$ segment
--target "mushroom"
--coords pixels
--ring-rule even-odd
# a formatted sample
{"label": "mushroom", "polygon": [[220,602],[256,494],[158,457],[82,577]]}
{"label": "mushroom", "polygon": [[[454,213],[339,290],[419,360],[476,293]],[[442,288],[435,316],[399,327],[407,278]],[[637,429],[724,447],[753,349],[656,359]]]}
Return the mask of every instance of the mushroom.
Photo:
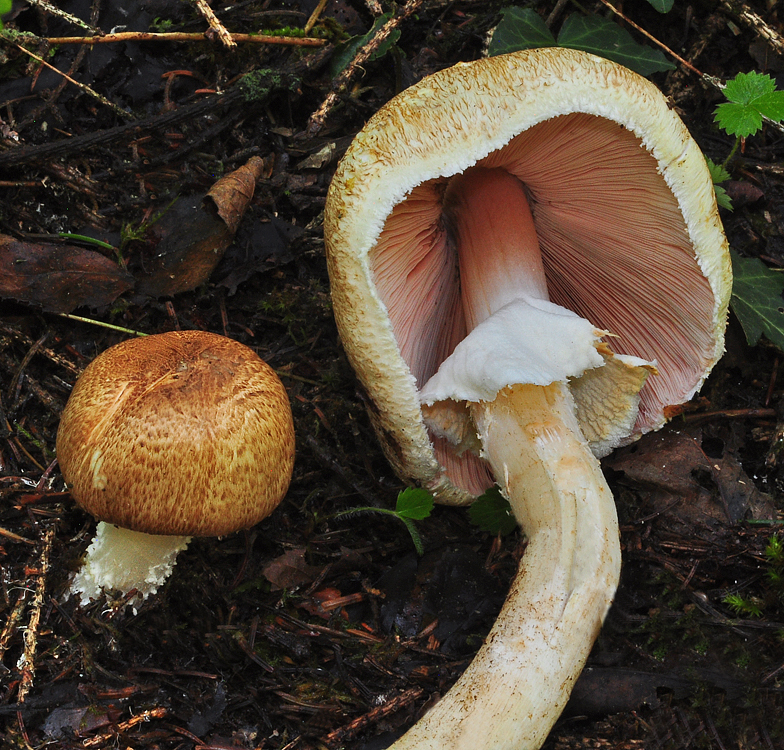
{"label": "mushroom", "polygon": [[393,467],[404,480],[421,484],[446,504],[466,504],[497,482],[529,541],[501,613],[476,657],[451,690],[392,747],[515,750],[540,747],[568,698],[614,597],[620,571],[620,545],[615,506],[597,458],[666,422],[669,407],[690,400],[721,355],[731,283],[728,251],[705,158],[655,85],[613,62],[577,51],[549,47],[460,64],[423,79],[385,105],[358,134],[338,167],[329,191],[325,213],[325,235],[335,317],[348,356],[368,396],[370,417]]}
{"label": "mushroom", "polygon": [[192,536],[219,536],[250,527],[269,515],[285,495],[291,478],[295,451],[293,421],[286,391],[274,371],[249,348],[233,340],[203,331],[177,331],[125,341],[106,350],[91,362],[76,383],[61,418],[56,441],[58,461],[73,499],[100,522],[83,564],[70,587],[85,605],[105,589],[118,589],[125,595],[135,590],[143,599],[155,592],[171,572],[178,552],[186,547]]}

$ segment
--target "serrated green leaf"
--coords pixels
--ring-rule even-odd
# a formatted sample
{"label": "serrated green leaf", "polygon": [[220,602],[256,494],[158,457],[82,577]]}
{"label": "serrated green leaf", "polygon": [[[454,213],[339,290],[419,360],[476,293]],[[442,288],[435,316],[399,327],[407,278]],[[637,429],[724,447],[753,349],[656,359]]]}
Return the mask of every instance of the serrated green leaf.
{"label": "serrated green leaf", "polygon": [[649,4],[656,10],[661,13],[666,13],[671,10],[674,4],[674,0],[648,0]]}
{"label": "serrated green leaf", "polygon": [[759,97],[753,101],[754,105],[763,116],[769,119],[777,122],[784,119],[784,91],[774,91],[770,93]]}
{"label": "serrated green leaf", "polygon": [[717,204],[721,207],[732,211],[733,209],[731,200],[725,189],[718,184],[730,179],[730,175],[723,165],[716,165],[710,158],[706,157],[706,161],[714,186]]}
{"label": "serrated green leaf", "polygon": [[501,10],[502,19],[493,32],[488,49],[488,55],[493,56],[526,49],[553,46],[557,43],[555,38],[537,13],[529,8],[508,7]]}
{"label": "serrated green leaf", "polygon": [[557,40],[559,45],[589,52],[617,62],[645,76],[675,68],[660,51],[638,44],[627,31],[608,19],[597,16],[570,15],[563,24]]}
{"label": "serrated green leaf", "polygon": [[734,279],[731,302],[733,311],[740,321],[749,344],[756,345],[762,335],[784,351],[784,298],[781,294],[784,290],[784,273],[771,270],[757,258],[745,258],[732,251],[731,253]]}
{"label": "serrated green leaf", "polygon": [[730,174],[723,165],[717,164],[710,158],[706,157],[706,161],[713,183],[718,184],[726,181],[730,179]]}
{"label": "serrated green leaf", "polygon": [[748,73],[738,73],[734,78],[727,81],[723,93],[728,101],[746,105],[751,104],[754,100],[774,92],[776,88],[775,81],[768,75],[752,71]]}
{"label": "serrated green leaf", "polygon": [[762,125],[763,116],[775,121],[784,120],[784,92],[776,90],[775,81],[768,75],[754,72],[737,74],[734,78],[728,81],[723,92],[728,101],[717,106],[714,115],[715,122],[730,135],[743,138],[758,132]]}
{"label": "serrated green leaf", "polygon": [[492,487],[475,500],[468,510],[470,522],[484,531],[495,535],[499,534],[504,535],[509,533],[517,527],[517,523],[512,513],[510,505],[497,487]]}
{"label": "serrated green leaf", "polygon": [[403,519],[408,519],[421,520],[430,516],[434,506],[434,499],[431,493],[421,488],[407,488],[399,493],[396,504],[396,514]]}
{"label": "serrated green leaf", "polygon": [[734,211],[732,201],[726,190],[721,185],[714,184],[714,189],[717,205],[730,211]]}
{"label": "serrated green leaf", "polygon": [[761,114],[751,106],[733,102],[724,102],[716,107],[714,117],[715,122],[728,134],[743,138],[758,132],[762,124]]}

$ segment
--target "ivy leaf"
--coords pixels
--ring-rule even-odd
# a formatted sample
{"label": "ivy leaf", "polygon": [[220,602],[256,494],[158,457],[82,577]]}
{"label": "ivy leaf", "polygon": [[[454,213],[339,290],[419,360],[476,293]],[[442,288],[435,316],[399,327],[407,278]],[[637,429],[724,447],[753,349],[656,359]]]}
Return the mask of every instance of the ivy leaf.
{"label": "ivy leaf", "polygon": [[648,0],[649,4],[656,10],[661,13],[666,13],[671,10],[674,4],[674,0]]}
{"label": "ivy leaf", "polygon": [[508,7],[501,10],[502,19],[494,30],[488,49],[488,55],[493,56],[515,51],[556,45],[556,40],[539,15],[530,8]]}
{"label": "ivy leaf", "polygon": [[430,516],[434,506],[434,499],[431,493],[421,488],[406,488],[398,494],[395,513],[401,518],[405,518],[417,520],[421,520]]}
{"label": "ivy leaf", "polygon": [[776,91],[776,82],[768,75],[755,72],[740,73],[727,82],[723,92],[728,101],[717,106],[713,120],[727,133],[739,137],[746,137],[760,131],[763,116],[775,121],[784,120],[784,91]]}
{"label": "ivy leaf", "polygon": [[517,523],[512,513],[509,503],[503,496],[498,488],[494,486],[481,495],[468,509],[470,522],[478,527],[483,531],[496,535],[505,535],[511,532],[517,527]]}
{"label": "ivy leaf", "polygon": [[674,65],[668,61],[660,51],[637,43],[626,30],[610,20],[597,16],[588,16],[572,15],[564,22],[558,37],[559,46],[574,48],[601,56],[621,64],[644,76],[659,72],[675,69]]}
{"label": "ivy leaf", "polygon": [[756,345],[763,334],[775,345],[784,350],[784,298],[781,294],[784,290],[784,272],[771,270],[757,258],[745,258],[732,251],[731,253],[734,278],[731,305],[742,326],[748,342],[752,346]]}
{"label": "ivy leaf", "polygon": [[556,45],[586,51],[620,63],[642,75],[673,69],[673,65],[659,51],[636,43],[626,31],[611,21],[597,16],[571,15],[564,23],[556,41],[540,16],[530,8],[509,7],[502,10],[503,17],[494,31],[488,50],[491,56],[520,50]]}
{"label": "ivy leaf", "polygon": [[[378,17],[369,31],[364,35],[352,37],[346,41],[337,45],[329,66],[330,75],[334,78],[352,61],[358,51],[371,40],[384,24],[391,18],[391,14],[385,14]],[[398,40],[401,33],[399,29],[395,29],[371,56],[368,60],[375,60],[384,56]]]}

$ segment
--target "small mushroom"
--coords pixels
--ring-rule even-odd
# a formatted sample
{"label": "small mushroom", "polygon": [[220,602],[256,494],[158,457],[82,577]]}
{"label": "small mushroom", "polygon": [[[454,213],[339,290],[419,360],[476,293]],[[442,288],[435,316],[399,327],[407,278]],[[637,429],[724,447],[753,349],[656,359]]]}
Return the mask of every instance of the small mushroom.
{"label": "small mushroom", "polygon": [[63,412],[57,435],[57,456],[64,477],[77,504],[100,521],[82,566],[70,588],[86,604],[104,589],[117,589],[125,595],[135,590],[142,599],[155,592],[170,574],[178,552],[185,548],[192,536],[219,536],[250,527],[269,515],[285,495],[291,478],[295,453],[293,421],[286,391],[274,371],[249,348],[231,339],[200,331],[177,331],[125,341],[103,352],[90,363],[77,382]]}
{"label": "small mushroom", "polygon": [[520,569],[496,623],[471,665],[442,700],[392,747],[396,748],[521,750],[540,747],[565,704],[612,602],[620,570],[619,532],[613,499],[596,458],[666,422],[667,407],[690,399],[721,355],[732,276],[728,253],[704,156],[656,86],[615,63],[573,50],[547,48],[460,64],[422,80],[384,106],[356,137],[332,179],[325,212],[325,235],[335,317],[345,349],[370,400],[370,415],[388,457],[401,477],[430,489],[442,503],[467,504],[496,481],[529,539]]}

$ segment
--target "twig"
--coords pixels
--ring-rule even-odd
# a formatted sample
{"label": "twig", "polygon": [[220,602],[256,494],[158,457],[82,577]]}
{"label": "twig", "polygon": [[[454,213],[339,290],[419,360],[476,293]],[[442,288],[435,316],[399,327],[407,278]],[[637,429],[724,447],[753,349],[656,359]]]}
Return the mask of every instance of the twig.
{"label": "twig", "polygon": [[424,690],[420,687],[413,687],[387,701],[382,705],[377,707],[358,717],[344,726],[330,732],[325,739],[326,744],[332,747],[342,745],[361,731],[377,723],[382,719],[417,701],[421,696]]}
{"label": "twig", "polygon": [[99,30],[89,24],[81,19],[65,11],[58,8],[45,0],[29,0],[30,4],[34,5],[51,14],[59,17],[69,23],[94,33],[99,33]]}
{"label": "twig", "polygon": [[361,71],[363,66],[378,49],[403,22],[411,15],[419,10],[423,4],[425,0],[409,0],[403,8],[380,28],[376,35],[365,45],[358,52],[351,62],[335,79],[332,89],[319,108],[311,117],[305,130],[309,136],[314,136],[322,129],[329,113],[355,76]]}
{"label": "twig", "polygon": [[212,31],[217,35],[220,40],[228,49],[232,49],[236,48],[236,43],[232,38],[229,32],[217,17],[205,0],[192,0],[201,14],[209,24]]}
{"label": "twig", "polygon": [[600,0],[605,6],[640,33],[675,59],[682,65],[686,67],[704,80],[710,79],[704,74],[688,61],[676,53],[644,29],[627,17],[607,0]]}
{"label": "twig", "polygon": [[37,572],[36,589],[31,606],[30,618],[23,637],[24,643],[24,650],[22,660],[21,678],[18,690],[17,703],[23,703],[32,686],[35,673],[35,657],[37,645],[37,636],[46,588],[46,579],[49,568],[49,563],[54,537],[54,528],[49,528],[44,535],[44,545],[40,557],[40,567]]}
{"label": "twig", "polygon": [[111,732],[104,733],[81,741],[81,747],[88,748],[97,747],[108,743],[109,746],[114,746],[117,742],[118,735],[123,733],[139,724],[148,722],[154,719],[160,719],[165,718],[168,714],[168,709],[162,707],[144,711],[140,714],[132,717],[128,720],[117,724],[113,727]]}
{"label": "twig", "polygon": [[223,93],[208,97],[192,104],[147,119],[122,125],[95,133],[90,133],[36,146],[24,146],[0,152],[0,168],[24,163],[33,159],[51,161],[55,158],[120,141],[127,143],[151,131],[196,118],[215,110],[235,104],[244,99],[250,101],[262,101],[274,91],[292,85],[296,78],[287,72],[256,71],[247,74]]}
{"label": "twig", "polygon": [[[725,85],[720,79],[702,72],[688,61],[676,53],[644,29],[635,23],[612,5],[608,0],[600,0],[600,2],[655,44],[658,46],[684,66],[699,76],[707,84],[719,91],[723,91]],[[763,116],[763,121],[770,126],[784,134],[784,125],[769,118]],[[766,36],[767,40],[772,43],[772,39]],[[770,31],[775,37],[775,32]]]}
{"label": "twig", "polygon": [[546,26],[549,28],[553,25],[561,13],[566,4],[567,4],[568,0],[558,0],[556,4],[553,9],[548,16],[545,22]]}
{"label": "twig", "polygon": [[722,0],[721,4],[724,9],[738,18],[741,22],[750,27],[761,37],[771,45],[779,55],[784,55],[784,39],[758,15],[750,10],[745,4],[737,2],[733,0]]}
{"label": "twig", "polygon": [[[118,32],[116,33],[92,36],[49,37],[45,40],[51,45],[78,44],[85,44],[89,45],[129,41],[150,42],[193,42],[206,41],[205,33],[173,32]],[[233,33],[231,37],[234,42],[241,43],[273,44],[295,46],[318,47],[327,44],[326,40],[313,37],[295,37],[255,34]]]}
{"label": "twig", "polygon": [[28,50],[21,45],[15,44],[17,48],[64,78],[69,82],[81,89],[86,93],[99,101],[124,119],[133,118],[133,115],[107,99],[90,87],[77,81],[50,64],[34,53]]}
{"label": "twig", "polygon": [[307,35],[313,27],[317,22],[327,3],[327,0],[320,0],[306,23],[304,29],[304,31]]}
{"label": "twig", "polygon": [[27,599],[28,592],[27,589],[22,589],[18,598],[12,610],[9,614],[4,625],[2,632],[0,632],[0,664],[2,664],[2,660],[5,653],[8,649],[10,640],[17,629],[23,613]]}

